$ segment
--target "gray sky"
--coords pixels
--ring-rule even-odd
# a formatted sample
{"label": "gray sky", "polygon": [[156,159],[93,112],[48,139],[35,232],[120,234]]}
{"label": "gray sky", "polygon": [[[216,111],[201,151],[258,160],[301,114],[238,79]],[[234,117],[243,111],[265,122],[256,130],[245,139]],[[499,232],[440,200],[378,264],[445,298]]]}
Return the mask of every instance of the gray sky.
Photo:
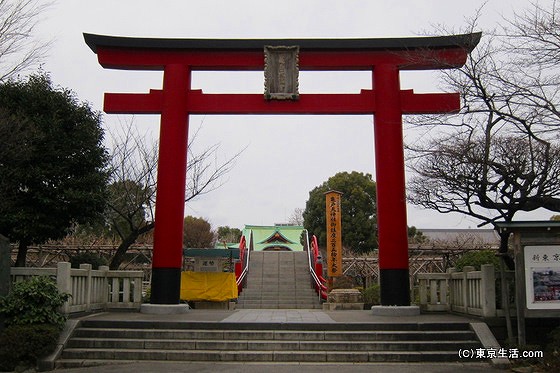
{"label": "gray sky", "polygon": [[[238,0],[234,1],[200,0],[99,0],[91,1],[57,0],[40,25],[41,36],[55,41],[43,68],[50,73],[55,84],[74,89],[80,100],[90,102],[95,109],[101,110],[103,92],[129,92],[146,93],[150,89],[161,88],[162,76],[161,72],[148,72],[103,70],[83,40],[82,32],[119,36],[206,38],[367,38],[416,36],[442,23],[455,33],[463,32],[466,25],[465,17],[471,17],[484,1],[430,0],[374,1],[360,0],[295,0],[273,1]],[[271,224],[287,221],[295,208],[304,208],[310,190],[340,171],[359,171],[374,174],[373,118],[369,116],[190,116],[191,132],[201,125],[196,147],[202,149],[221,142],[220,158],[226,159],[247,146],[224,185],[220,189],[187,204],[185,214],[207,218],[215,227],[223,225],[242,228],[244,224]],[[321,92],[357,92],[361,89],[371,89],[371,74],[362,72],[316,73],[303,72],[300,76],[300,93]],[[263,93],[263,73],[193,73],[193,87],[208,92]],[[474,228],[478,222],[455,215],[443,215],[409,206],[407,223],[422,228]],[[527,0],[488,0],[480,24],[482,29],[489,28],[504,15],[529,4]],[[402,88],[423,92],[439,92],[436,73],[414,72],[401,75]],[[135,116],[139,129],[157,137],[159,129],[159,116]],[[118,126],[124,118],[113,115],[104,115],[107,128]],[[405,141],[417,141],[413,132],[405,130]],[[546,212],[530,217],[547,218],[553,214]]]}

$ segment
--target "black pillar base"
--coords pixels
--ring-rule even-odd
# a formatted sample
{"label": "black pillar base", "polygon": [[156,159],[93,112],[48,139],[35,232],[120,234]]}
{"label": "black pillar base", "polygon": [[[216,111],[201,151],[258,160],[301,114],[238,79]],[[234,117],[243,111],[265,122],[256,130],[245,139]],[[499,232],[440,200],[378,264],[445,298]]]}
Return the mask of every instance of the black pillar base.
{"label": "black pillar base", "polygon": [[410,290],[409,269],[380,269],[380,300],[382,306],[410,306]]}
{"label": "black pillar base", "polygon": [[181,268],[152,268],[151,293],[151,304],[180,304],[180,298]]}

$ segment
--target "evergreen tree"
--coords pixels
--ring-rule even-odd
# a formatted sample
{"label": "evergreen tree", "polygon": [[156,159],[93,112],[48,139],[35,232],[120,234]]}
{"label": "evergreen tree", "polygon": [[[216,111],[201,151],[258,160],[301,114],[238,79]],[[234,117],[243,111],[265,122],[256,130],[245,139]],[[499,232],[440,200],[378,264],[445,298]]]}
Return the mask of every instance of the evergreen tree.
{"label": "evergreen tree", "polygon": [[106,168],[107,154],[102,145],[103,136],[100,114],[93,111],[88,104],[80,103],[70,90],[53,87],[49,77],[45,74],[32,76],[24,81],[11,81],[0,84],[0,183],[0,233],[19,244],[16,266],[25,266],[27,247],[31,244],[40,244],[52,239],[59,239],[65,236],[74,224],[87,222],[98,217],[105,207],[107,175]]}
{"label": "evergreen tree", "polygon": [[350,173],[346,172],[337,173],[326,181],[309,192],[309,196],[304,213],[304,226],[310,233],[316,235],[321,247],[326,247],[326,220],[325,193],[330,190],[335,190],[343,193],[341,199],[342,245],[356,253],[363,253],[371,251],[378,247],[376,227],[377,222],[376,209],[376,185],[370,174],[365,174],[354,171]]}

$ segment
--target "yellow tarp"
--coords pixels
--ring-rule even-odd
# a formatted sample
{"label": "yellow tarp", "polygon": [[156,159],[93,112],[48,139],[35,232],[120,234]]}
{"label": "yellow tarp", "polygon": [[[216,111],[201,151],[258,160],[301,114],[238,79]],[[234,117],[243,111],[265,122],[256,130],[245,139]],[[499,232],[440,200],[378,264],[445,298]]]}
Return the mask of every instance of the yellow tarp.
{"label": "yellow tarp", "polygon": [[236,278],[234,273],[216,272],[196,272],[188,271],[181,273],[181,283],[180,296],[181,300],[196,301],[214,301],[219,302],[226,301],[238,298],[238,290],[236,282]]}

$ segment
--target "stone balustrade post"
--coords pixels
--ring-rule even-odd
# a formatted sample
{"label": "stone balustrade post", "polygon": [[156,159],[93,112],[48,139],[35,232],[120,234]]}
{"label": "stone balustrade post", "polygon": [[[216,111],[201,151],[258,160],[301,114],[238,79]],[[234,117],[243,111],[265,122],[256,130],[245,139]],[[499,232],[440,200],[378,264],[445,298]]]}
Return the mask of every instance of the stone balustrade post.
{"label": "stone balustrade post", "polygon": [[[57,287],[60,293],[65,293],[75,296],[72,294],[71,265],[69,262],[59,262],[57,265],[57,275],[56,277]],[[70,306],[71,298],[61,307],[61,312],[65,314],[70,314]]]}
{"label": "stone balustrade post", "polygon": [[465,266],[464,268],[463,266],[462,279],[462,291],[464,312],[468,314],[468,310],[470,306],[470,295],[471,291],[469,287],[468,280],[468,272],[471,272],[475,270],[475,268],[471,266]]}
{"label": "stone balustrade post", "polygon": [[495,277],[495,270],[492,264],[481,265],[481,304],[483,312],[483,317],[492,317],[496,316],[496,300]]}
{"label": "stone balustrade post", "polygon": [[92,265],[90,264],[80,264],[79,268],[82,270],[86,271],[85,281],[84,288],[81,290],[84,291],[84,299],[85,303],[86,311],[87,312],[91,310],[92,290]]}
{"label": "stone balustrade post", "polygon": [[102,291],[102,296],[96,299],[100,299],[102,303],[106,305],[108,303],[109,299],[109,288],[108,277],[108,273],[110,269],[109,266],[99,266],[98,270],[103,272],[103,280],[102,289],[99,290]]}

